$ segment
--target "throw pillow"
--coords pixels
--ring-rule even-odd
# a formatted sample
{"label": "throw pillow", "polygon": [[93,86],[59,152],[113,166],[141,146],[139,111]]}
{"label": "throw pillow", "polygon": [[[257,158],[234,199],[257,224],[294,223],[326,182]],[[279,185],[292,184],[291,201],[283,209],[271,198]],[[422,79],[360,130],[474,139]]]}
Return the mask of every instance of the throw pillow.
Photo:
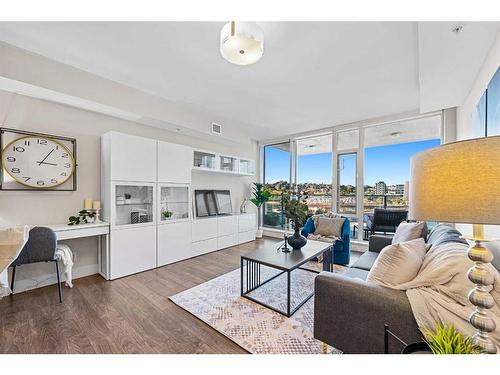
{"label": "throw pillow", "polygon": [[342,228],[345,218],[335,218],[319,217],[318,220],[318,225],[314,233],[315,235],[328,236],[333,236],[339,238],[341,237]]}
{"label": "throw pillow", "polygon": [[392,244],[409,241],[419,238],[424,238],[424,242],[426,237],[427,231],[427,227],[426,222],[403,222],[398,225],[396,232],[392,240]]}
{"label": "throw pillow", "polygon": [[425,242],[423,238],[419,238],[414,240],[389,245],[382,249],[379,255],[375,261],[367,277],[367,280],[383,286],[396,286],[410,281],[414,279],[422,265],[427,249]]}

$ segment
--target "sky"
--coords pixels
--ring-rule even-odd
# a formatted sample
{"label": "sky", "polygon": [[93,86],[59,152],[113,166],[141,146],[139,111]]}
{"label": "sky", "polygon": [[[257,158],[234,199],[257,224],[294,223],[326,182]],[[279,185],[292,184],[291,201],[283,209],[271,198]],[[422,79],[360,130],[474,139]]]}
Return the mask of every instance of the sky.
{"label": "sky", "polygon": [[[389,185],[405,182],[409,180],[410,159],[415,153],[440,145],[439,139],[373,147],[365,149],[365,184],[372,185],[379,181],[384,181]],[[298,182],[331,183],[332,178],[332,166],[331,153],[299,156],[298,167]],[[273,182],[289,179],[289,153],[272,147],[266,147],[266,182]],[[340,175],[340,184],[355,184],[355,171],[356,159],[354,155],[347,155],[342,157],[343,168]]]}

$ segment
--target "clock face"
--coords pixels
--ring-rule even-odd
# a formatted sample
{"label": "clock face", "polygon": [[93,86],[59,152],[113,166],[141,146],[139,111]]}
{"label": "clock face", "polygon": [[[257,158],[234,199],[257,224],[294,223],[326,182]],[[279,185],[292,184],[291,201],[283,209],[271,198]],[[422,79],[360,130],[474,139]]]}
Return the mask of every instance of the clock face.
{"label": "clock face", "polygon": [[16,139],[9,143],[2,151],[2,164],[4,169],[13,179],[22,184],[31,187],[43,189],[51,188],[60,185],[69,179],[75,171],[75,161],[71,153],[66,146],[53,139],[49,138],[34,136],[25,136]]}

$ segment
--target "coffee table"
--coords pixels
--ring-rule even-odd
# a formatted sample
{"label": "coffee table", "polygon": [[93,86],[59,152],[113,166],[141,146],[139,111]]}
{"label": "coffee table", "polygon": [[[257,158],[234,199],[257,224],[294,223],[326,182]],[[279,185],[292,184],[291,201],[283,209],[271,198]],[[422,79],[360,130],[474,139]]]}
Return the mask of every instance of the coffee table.
{"label": "coffee table", "polygon": [[[299,268],[310,272],[319,273],[316,271],[300,267],[318,256],[323,255],[323,270],[333,271],[333,255],[332,248],[333,244],[319,241],[308,240],[307,244],[300,250],[292,250],[287,254],[278,249],[279,243],[273,247],[263,248],[241,256],[241,296],[286,316],[289,317],[294,313],[305,303],[312,297],[314,293],[308,294],[303,297],[297,305],[291,308],[291,289],[290,276],[291,272]],[[286,273],[287,280],[287,292],[286,311],[282,311],[250,296],[249,293],[271,281]],[[263,265],[282,271],[264,281],[261,281],[261,266]]]}

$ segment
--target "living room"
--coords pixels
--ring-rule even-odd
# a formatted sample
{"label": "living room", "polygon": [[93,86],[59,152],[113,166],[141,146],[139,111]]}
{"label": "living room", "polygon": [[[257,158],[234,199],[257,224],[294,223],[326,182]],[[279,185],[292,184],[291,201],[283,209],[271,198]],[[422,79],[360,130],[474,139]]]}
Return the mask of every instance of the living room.
{"label": "living room", "polygon": [[[277,17],[272,9],[259,10],[264,18],[231,7],[232,17],[217,6],[208,13],[186,17],[186,3],[178,9],[182,16],[166,19],[105,13],[99,20],[85,12],[78,16],[74,9],[51,13],[34,6],[30,15],[14,5],[12,18],[0,19],[0,358],[8,363],[26,354],[30,366],[40,366],[36,354],[57,354],[51,361],[77,354],[122,354],[123,365],[139,366],[147,361],[126,354],[158,354],[158,366],[172,360],[199,371],[207,359],[185,360],[169,354],[274,354],[283,361],[313,368],[330,364],[348,372],[350,356],[371,367],[364,354],[378,354],[383,362],[397,354],[461,354],[500,353],[500,22],[489,13],[466,20],[459,14],[436,19],[394,14],[390,22],[382,14],[327,20],[320,15]],[[81,364],[100,367],[107,356],[83,356]],[[462,367],[461,358],[442,365]],[[495,363],[484,359],[485,371]],[[265,365],[267,356],[254,356]]]}

